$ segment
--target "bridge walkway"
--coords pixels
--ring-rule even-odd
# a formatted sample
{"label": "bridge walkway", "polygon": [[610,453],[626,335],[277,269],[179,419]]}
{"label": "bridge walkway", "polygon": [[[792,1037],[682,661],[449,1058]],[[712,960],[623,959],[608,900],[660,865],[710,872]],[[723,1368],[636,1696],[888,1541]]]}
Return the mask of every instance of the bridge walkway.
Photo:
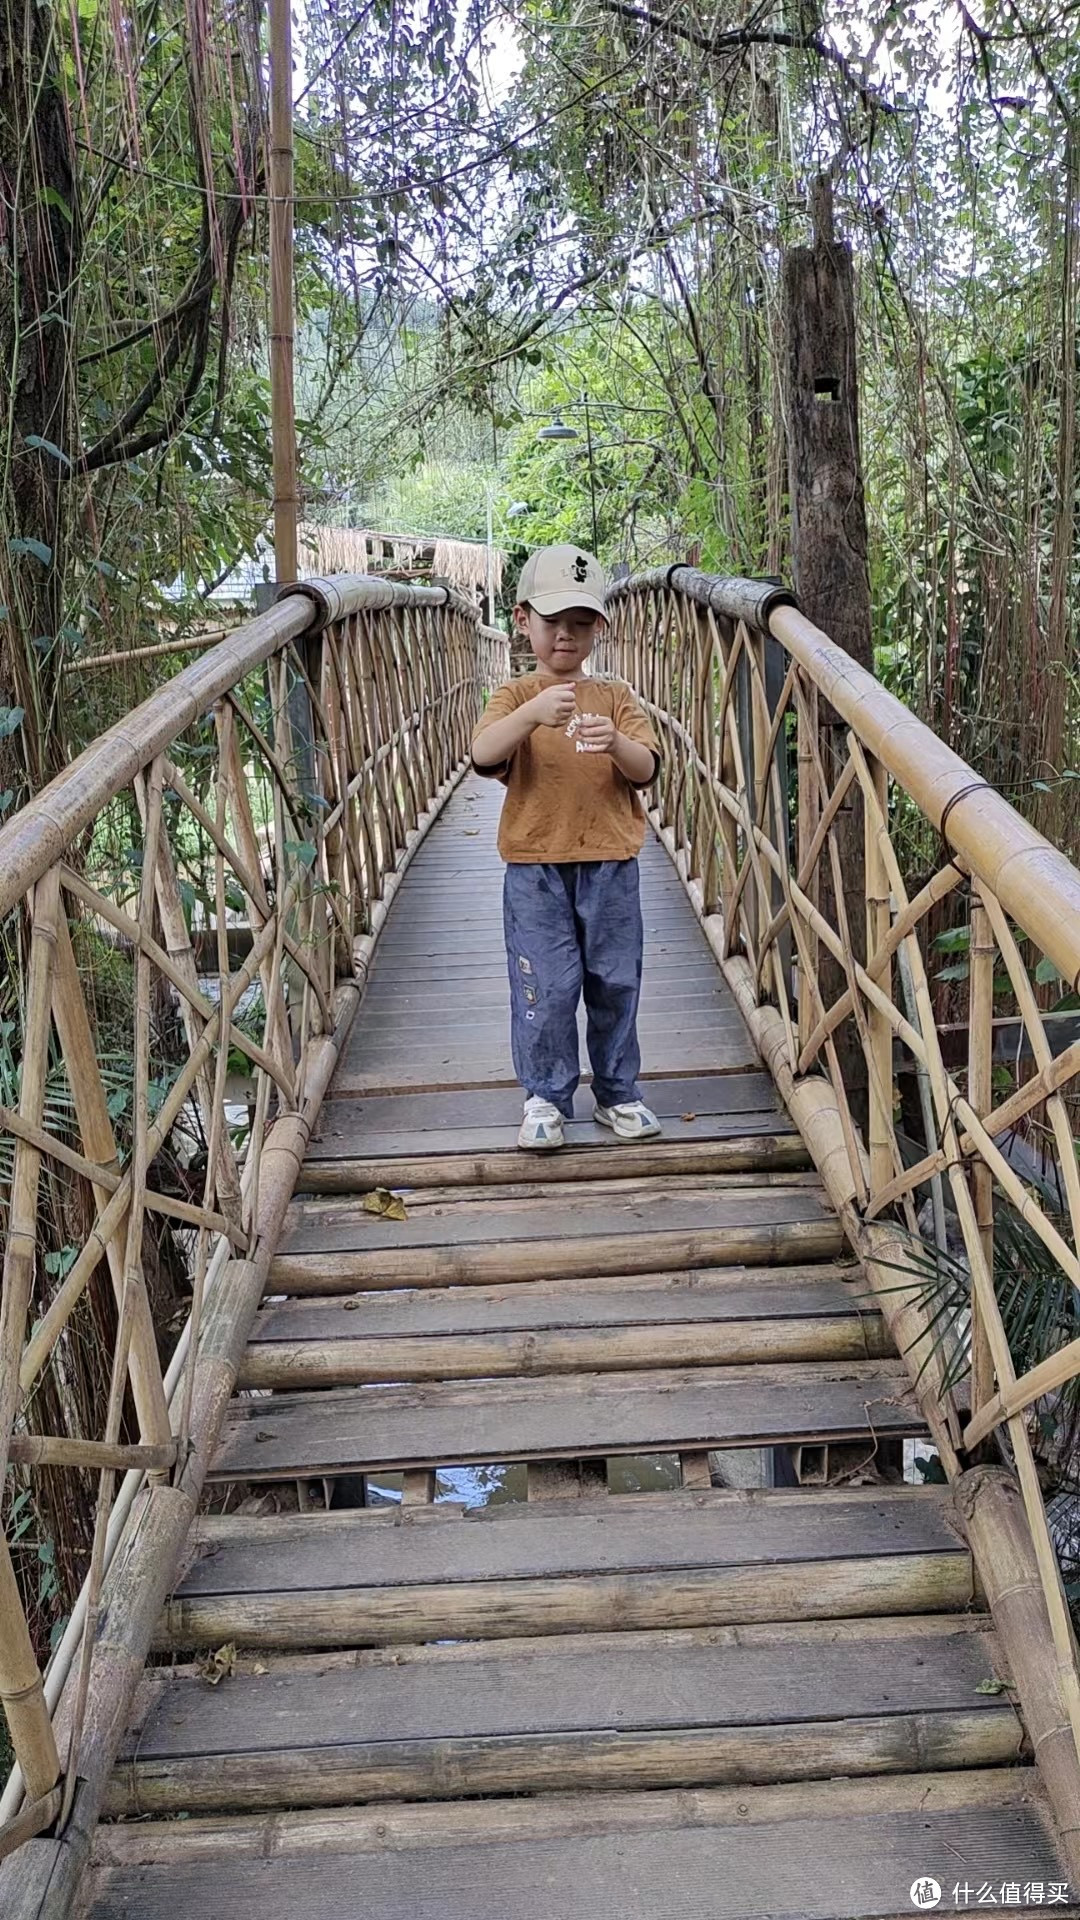
{"label": "bridge walkway", "polygon": [[210,1497],[164,1615],[96,1836],[86,1920],[292,1920],[754,1920],[858,1920],[913,1912],[913,1882],[992,1884],[1051,1885],[1063,1879],[1042,1787],[1027,1757],[1004,1656],[943,1488],[904,1481],[905,1443],[926,1433],[911,1385],[797,1132],[781,1107],[665,851],[651,840],[642,859],[648,969],[641,1021],[647,1094],[665,1121],[662,1143],[625,1148],[590,1124],[585,1091],[564,1153],[538,1164],[514,1151],[520,1104],[509,1067],[493,787],[466,778],[409,866],[301,1176],[210,1474]]}

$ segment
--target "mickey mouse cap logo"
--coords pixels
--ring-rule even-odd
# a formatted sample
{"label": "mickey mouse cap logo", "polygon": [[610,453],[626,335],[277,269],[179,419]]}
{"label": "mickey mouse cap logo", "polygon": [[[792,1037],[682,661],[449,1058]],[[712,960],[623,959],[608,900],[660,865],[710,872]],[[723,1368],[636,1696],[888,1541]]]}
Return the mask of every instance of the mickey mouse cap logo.
{"label": "mickey mouse cap logo", "polygon": [[605,616],[606,581],[600,563],[586,551],[570,542],[535,551],[524,563],[517,587],[517,604],[528,604],[543,617],[552,617],[564,609],[577,608]]}

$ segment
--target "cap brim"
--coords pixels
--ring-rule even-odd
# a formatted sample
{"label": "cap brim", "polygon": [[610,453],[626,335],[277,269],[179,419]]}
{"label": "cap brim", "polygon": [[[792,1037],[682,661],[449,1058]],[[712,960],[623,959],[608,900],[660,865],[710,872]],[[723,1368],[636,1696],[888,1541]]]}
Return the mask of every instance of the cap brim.
{"label": "cap brim", "polygon": [[571,609],[583,609],[607,618],[606,608],[603,601],[585,592],[534,595],[528,596],[528,604],[543,617],[552,617],[563,611]]}

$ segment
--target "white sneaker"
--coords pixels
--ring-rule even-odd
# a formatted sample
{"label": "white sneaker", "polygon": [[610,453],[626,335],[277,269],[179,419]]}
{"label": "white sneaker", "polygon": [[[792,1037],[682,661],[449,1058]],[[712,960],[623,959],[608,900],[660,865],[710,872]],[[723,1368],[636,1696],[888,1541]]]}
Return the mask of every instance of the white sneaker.
{"label": "white sneaker", "polygon": [[525,1101],[523,1122],[518,1137],[518,1148],[529,1150],[550,1151],[563,1147],[565,1143],[563,1115],[554,1104],[539,1096],[531,1096]]}
{"label": "white sneaker", "polygon": [[659,1121],[641,1100],[608,1107],[596,1105],[593,1117],[596,1123],[610,1129],[621,1139],[632,1141],[644,1140],[658,1136],[662,1131]]}

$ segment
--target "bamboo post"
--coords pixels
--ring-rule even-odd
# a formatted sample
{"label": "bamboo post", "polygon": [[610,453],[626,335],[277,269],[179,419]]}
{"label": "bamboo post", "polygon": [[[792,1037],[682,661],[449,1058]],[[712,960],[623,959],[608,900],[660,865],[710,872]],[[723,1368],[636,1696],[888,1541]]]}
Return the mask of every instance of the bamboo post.
{"label": "bamboo post", "polygon": [[[990,1114],[992,1102],[993,986],[996,947],[978,883],[972,886],[969,964],[969,994],[968,1101],[980,1119]],[[972,1412],[977,1413],[992,1397],[994,1390],[994,1369],[980,1301],[972,1287],[971,1308]],[[970,1177],[973,1203],[987,1272],[993,1273],[993,1182],[991,1170],[981,1155],[974,1156]]]}
{"label": "bamboo post", "polygon": [[[894,1130],[892,1107],[892,1030],[887,1016],[870,1005],[866,1009],[869,1043],[869,1165],[871,1198],[889,1181],[893,1174]],[[886,866],[878,838],[878,828],[869,809],[864,809],[865,831],[866,937],[868,959],[883,946],[890,930],[890,888]],[[887,775],[880,761],[868,757],[868,767],[877,797],[881,822],[887,821]],[[891,964],[878,981],[884,993],[891,999]]]}
{"label": "bamboo post", "polygon": [[49,1794],[59,1779],[60,1765],[53,1731],[45,1701],[42,1678],[37,1666],[6,1539],[0,1530],[0,1702],[4,1708],[13,1747],[31,1801]]}
{"label": "bamboo post", "polygon": [[[721,907],[728,951],[738,951],[739,943],[737,918],[738,852],[738,826],[736,814],[724,809],[721,820]],[[730,733],[723,718],[730,683],[732,638],[724,645],[718,628],[716,653],[722,669],[720,706],[714,723],[719,736],[716,749],[719,763],[719,779],[721,790],[734,796],[736,789],[736,768]]]}
{"label": "bamboo post", "polygon": [[[85,1156],[116,1175],[119,1161],[97,1061],[97,1053],[65,919],[61,916],[58,927],[53,1010]],[[131,1344],[131,1381],[141,1436],[148,1444],[168,1446],[171,1436],[150,1305],[144,1289],[140,1289],[135,1300]],[[123,1251],[127,1209],[122,1209],[105,1241],[105,1251],[118,1308],[123,1294]],[[94,1197],[100,1221],[116,1188],[93,1182]]]}
{"label": "bamboo post", "polygon": [[[0,1493],[3,1488],[9,1440],[19,1406],[19,1367],[33,1287],[38,1237],[38,1194],[41,1154],[24,1136],[16,1144],[0,1302]],[[50,1023],[51,981],[59,916],[59,869],[53,866],[33,890],[31,940],[19,1113],[35,1129],[43,1120]]]}
{"label": "bamboo post", "polygon": [[295,324],[293,305],[293,145],[291,0],[269,0],[270,124],[269,200],[270,204],[270,365],[273,455],[275,576],[278,583],[295,582],[298,568],[298,499],[293,360]]}
{"label": "bamboo post", "polygon": [[[816,859],[813,849],[821,810],[816,773],[815,747],[819,727],[816,689],[807,684],[797,699],[797,835],[796,870],[815,907],[820,903]],[[808,980],[800,973],[798,991],[798,1023],[800,1052],[807,1046],[815,1017],[813,996],[808,989]],[[819,953],[817,938],[811,934],[807,936],[808,971],[816,979]]]}

